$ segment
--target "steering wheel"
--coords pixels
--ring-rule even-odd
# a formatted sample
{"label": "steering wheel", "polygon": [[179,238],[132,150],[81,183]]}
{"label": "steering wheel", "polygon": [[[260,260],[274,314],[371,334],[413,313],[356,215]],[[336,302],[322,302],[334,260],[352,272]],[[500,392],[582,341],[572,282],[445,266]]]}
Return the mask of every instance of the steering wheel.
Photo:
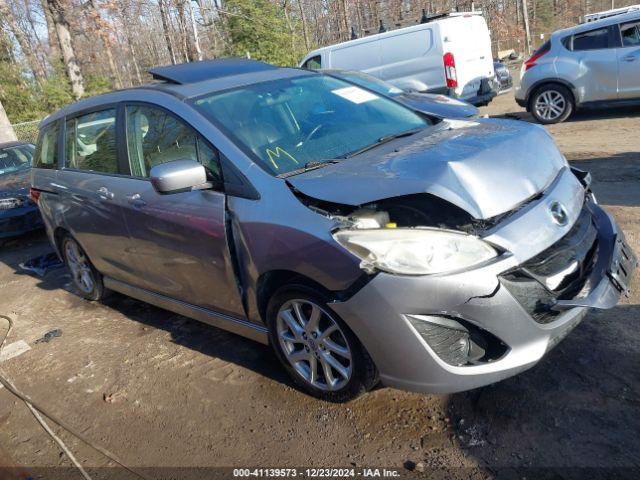
{"label": "steering wheel", "polygon": [[314,128],[313,128],[309,134],[307,134],[305,138],[301,141],[299,145],[301,146],[303,145],[313,138],[316,133],[324,126],[323,124],[319,124]]}

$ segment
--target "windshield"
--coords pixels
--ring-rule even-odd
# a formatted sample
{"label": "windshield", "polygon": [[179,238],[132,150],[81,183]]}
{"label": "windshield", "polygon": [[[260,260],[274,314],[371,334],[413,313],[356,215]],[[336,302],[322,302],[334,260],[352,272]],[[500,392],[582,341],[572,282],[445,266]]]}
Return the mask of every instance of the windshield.
{"label": "windshield", "polygon": [[201,97],[194,102],[197,108],[214,123],[221,127],[227,135],[253,154],[264,168],[274,175],[281,175],[305,168],[308,164],[345,157],[366,147],[378,143],[383,139],[425,127],[430,124],[427,120],[401,105],[338,79],[319,74],[259,83]]}
{"label": "windshield", "polygon": [[22,145],[0,148],[0,175],[12,173],[20,170],[24,170],[31,167],[34,153],[34,149],[33,145],[27,144],[26,145]]}
{"label": "windshield", "polygon": [[328,72],[329,74],[347,81],[378,93],[385,96],[395,97],[405,92],[401,89],[389,83],[365,73],[353,71],[344,71],[340,70],[336,71]]}

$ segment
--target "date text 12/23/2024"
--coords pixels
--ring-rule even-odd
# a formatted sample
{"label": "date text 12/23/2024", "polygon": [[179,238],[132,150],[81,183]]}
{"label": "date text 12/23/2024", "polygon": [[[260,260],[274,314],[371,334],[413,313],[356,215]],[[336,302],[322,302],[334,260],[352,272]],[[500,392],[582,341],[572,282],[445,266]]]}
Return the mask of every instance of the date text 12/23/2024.
{"label": "date text 12/23/2024", "polygon": [[291,468],[258,468],[254,469],[246,468],[233,469],[233,478],[249,478],[253,477],[260,478],[286,477],[293,478],[297,477],[306,478],[355,478],[359,477],[368,478],[398,478],[401,476],[399,471],[395,469],[377,468],[308,468],[301,469]]}

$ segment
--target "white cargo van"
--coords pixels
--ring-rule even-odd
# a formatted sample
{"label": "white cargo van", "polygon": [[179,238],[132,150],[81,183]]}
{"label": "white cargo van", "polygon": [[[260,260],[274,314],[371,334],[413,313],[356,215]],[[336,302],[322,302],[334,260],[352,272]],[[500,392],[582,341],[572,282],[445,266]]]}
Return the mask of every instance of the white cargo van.
{"label": "white cargo van", "polygon": [[486,21],[479,12],[453,13],[426,23],[377,34],[321,48],[310,52],[299,65],[305,69],[345,69],[362,71],[385,80],[403,89],[431,93],[441,93],[479,105],[488,104],[496,94],[490,36]]}

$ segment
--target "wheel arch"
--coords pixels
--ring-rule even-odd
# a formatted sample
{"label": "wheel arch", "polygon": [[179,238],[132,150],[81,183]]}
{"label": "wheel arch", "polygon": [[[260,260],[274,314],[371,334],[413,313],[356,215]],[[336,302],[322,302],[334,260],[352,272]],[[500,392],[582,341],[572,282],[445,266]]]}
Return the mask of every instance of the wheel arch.
{"label": "wheel arch", "polygon": [[54,229],[53,235],[54,243],[54,247],[59,255],[62,259],[62,242],[65,236],[72,236],[70,232],[66,229],[59,226]]}
{"label": "wheel arch", "polygon": [[269,301],[277,291],[284,287],[292,285],[301,285],[318,291],[328,296],[332,293],[317,282],[310,278],[297,272],[289,270],[273,270],[261,274],[257,281],[256,290],[257,303],[258,311],[263,322],[266,324],[267,319],[266,314]]}
{"label": "wheel arch", "polygon": [[540,80],[532,85],[529,89],[526,96],[526,107],[529,112],[531,108],[531,101],[534,94],[541,88],[548,85],[560,85],[568,89],[572,97],[571,100],[574,107],[578,106],[576,91],[575,86],[570,82],[566,80],[559,78],[549,78]]}
{"label": "wheel arch", "polygon": [[266,314],[269,301],[276,292],[283,287],[297,285],[311,289],[334,301],[345,301],[354,295],[372,279],[376,275],[363,274],[354,281],[348,288],[338,291],[331,291],[318,282],[307,276],[298,272],[282,269],[284,270],[272,270],[264,273],[259,276],[256,286],[256,301],[259,315],[262,321],[266,324],[267,321]]}

